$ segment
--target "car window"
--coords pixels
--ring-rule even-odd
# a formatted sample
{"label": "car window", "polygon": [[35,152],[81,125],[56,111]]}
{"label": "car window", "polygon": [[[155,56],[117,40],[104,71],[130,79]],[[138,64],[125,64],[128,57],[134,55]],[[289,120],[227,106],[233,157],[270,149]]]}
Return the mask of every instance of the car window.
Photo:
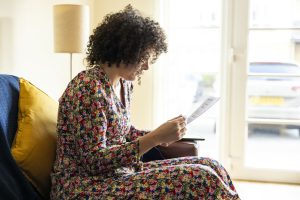
{"label": "car window", "polygon": [[299,66],[295,64],[283,63],[250,63],[250,67],[249,69],[250,73],[271,73],[296,74],[300,74],[300,68]]}

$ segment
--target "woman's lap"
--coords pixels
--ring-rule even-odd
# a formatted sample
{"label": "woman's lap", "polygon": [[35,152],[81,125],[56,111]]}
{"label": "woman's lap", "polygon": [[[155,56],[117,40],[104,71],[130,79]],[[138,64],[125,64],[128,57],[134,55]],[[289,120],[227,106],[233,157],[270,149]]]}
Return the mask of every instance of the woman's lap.
{"label": "woman's lap", "polygon": [[117,178],[110,178],[100,184],[89,184],[84,188],[79,196],[84,196],[88,195],[91,199],[102,197],[106,199],[175,199],[210,199],[236,199],[237,197],[236,193],[227,186],[210,167],[198,164],[184,164],[186,165],[165,166],[160,168],[148,169],[137,173],[124,175]]}
{"label": "woman's lap", "polygon": [[190,158],[172,159],[163,161],[144,163],[145,167],[143,171],[114,178],[109,178],[104,182],[99,185],[89,185],[85,190],[90,191],[94,191],[102,196],[106,198],[129,199],[156,199],[160,198],[173,199],[198,199],[237,199],[238,197],[227,173],[223,171],[223,167],[213,160],[205,158],[188,157]]}
{"label": "woman's lap", "polygon": [[77,191],[71,195],[75,198],[79,198],[82,197],[92,199],[175,199],[238,199],[238,196],[226,171],[217,161],[206,158],[188,157],[183,158],[157,161],[153,161],[148,163],[144,163],[144,169],[139,172],[124,175],[116,177],[108,178],[103,181],[91,178],[86,177],[79,181],[77,181]]}
{"label": "woman's lap", "polygon": [[199,157],[196,156],[192,157],[184,157],[172,159],[154,161],[148,162],[143,164],[144,169],[154,168],[158,168],[164,166],[180,165],[191,164],[199,164],[207,166],[214,170],[222,180],[223,181],[230,186],[232,190],[236,190],[235,189],[229,176],[229,175],[226,170],[218,161],[209,158],[203,157]]}

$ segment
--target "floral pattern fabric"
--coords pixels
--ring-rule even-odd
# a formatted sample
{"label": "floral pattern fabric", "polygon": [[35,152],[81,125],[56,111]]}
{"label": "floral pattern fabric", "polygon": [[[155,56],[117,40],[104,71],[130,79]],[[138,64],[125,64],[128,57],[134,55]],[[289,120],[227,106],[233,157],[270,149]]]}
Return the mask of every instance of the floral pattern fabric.
{"label": "floral pattern fabric", "polygon": [[147,133],[136,129],[130,122],[130,98],[132,91],[132,82],[121,80],[124,91],[124,102],[122,103],[114,92],[107,76],[101,68],[96,67],[79,73],[69,84],[59,101],[59,109],[57,129],[58,135],[56,158],[51,176],[52,185],[51,192],[51,199],[239,199],[231,180],[225,169],[216,161],[208,158],[188,157],[142,163],[139,158],[139,143],[137,138]]}

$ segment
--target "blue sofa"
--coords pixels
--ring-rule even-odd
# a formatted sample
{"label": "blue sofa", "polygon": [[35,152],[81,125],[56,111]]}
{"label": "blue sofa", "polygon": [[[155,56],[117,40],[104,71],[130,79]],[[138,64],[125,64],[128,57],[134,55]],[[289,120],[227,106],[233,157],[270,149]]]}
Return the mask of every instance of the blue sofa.
{"label": "blue sofa", "polygon": [[15,76],[10,75],[0,74],[0,199],[6,200],[37,199],[41,199],[39,194],[23,174],[13,158],[10,150],[17,128],[18,110],[19,88],[19,78]]}

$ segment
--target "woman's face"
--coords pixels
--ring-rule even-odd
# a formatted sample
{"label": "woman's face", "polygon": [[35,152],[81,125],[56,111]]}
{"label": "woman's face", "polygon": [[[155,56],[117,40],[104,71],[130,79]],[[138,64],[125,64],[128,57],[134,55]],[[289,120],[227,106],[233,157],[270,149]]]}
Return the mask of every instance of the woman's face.
{"label": "woman's face", "polygon": [[147,61],[136,64],[132,64],[124,65],[121,64],[119,74],[123,79],[130,81],[134,81],[138,75],[141,75],[144,70],[148,70],[149,68],[149,64],[148,59]]}

